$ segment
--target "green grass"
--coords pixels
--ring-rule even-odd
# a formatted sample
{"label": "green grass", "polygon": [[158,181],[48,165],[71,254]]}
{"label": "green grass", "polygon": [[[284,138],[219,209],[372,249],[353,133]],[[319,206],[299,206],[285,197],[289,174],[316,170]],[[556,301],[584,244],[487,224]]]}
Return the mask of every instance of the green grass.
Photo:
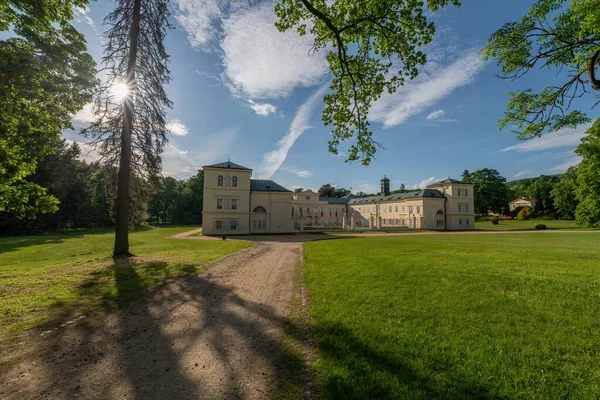
{"label": "green grass", "polygon": [[500,235],[439,235],[345,239],[311,242],[304,244],[306,282],[311,299],[310,324],[319,344],[313,367],[323,398],[351,399],[453,398],[590,399],[600,396],[600,233],[579,233]]}
{"label": "green grass", "polygon": [[167,236],[193,229],[193,227],[144,227],[130,234],[130,251],[136,255],[129,264],[115,265],[110,257],[114,238],[114,231],[106,229],[72,233],[0,238],[0,331],[0,341],[12,338],[28,329],[54,323],[74,315],[102,309],[113,309],[124,305],[142,293],[146,293],[167,280],[181,274],[198,272],[210,261],[251,245],[250,243],[238,241],[198,241],[166,239]]}
{"label": "green grass", "polygon": [[535,230],[535,226],[539,224],[545,224],[548,229],[582,230],[586,229],[576,224],[576,221],[562,220],[527,220],[523,221],[515,220],[501,220],[498,225],[493,225],[492,222],[487,221],[483,222],[476,222],[475,226],[477,230]]}

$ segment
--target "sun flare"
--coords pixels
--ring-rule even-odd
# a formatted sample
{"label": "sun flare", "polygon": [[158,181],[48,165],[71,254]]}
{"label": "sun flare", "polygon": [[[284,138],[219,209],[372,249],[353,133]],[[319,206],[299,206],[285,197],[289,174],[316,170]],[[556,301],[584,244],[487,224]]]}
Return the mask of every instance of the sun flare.
{"label": "sun flare", "polygon": [[119,100],[120,101],[124,99],[128,94],[129,90],[128,86],[124,83],[118,83],[114,85],[113,84],[111,91],[113,96]]}

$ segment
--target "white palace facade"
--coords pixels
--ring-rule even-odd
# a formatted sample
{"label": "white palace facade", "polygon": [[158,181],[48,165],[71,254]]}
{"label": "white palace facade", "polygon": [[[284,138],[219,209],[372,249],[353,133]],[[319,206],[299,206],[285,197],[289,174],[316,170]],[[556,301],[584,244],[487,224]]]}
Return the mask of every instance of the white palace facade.
{"label": "white palace facade", "polygon": [[212,235],[286,233],[310,230],[348,230],[415,229],[438,230],[466,230],[474,228],[473,185],[448,178],[420,190],[390,195],[390,181],[385,176],[381,181],[381,195],[366,197],[323,198],[311,190],[295,193],[270,180],[251,179],[252,170],[232,162],[226,162],[204,166],[203,234]]}

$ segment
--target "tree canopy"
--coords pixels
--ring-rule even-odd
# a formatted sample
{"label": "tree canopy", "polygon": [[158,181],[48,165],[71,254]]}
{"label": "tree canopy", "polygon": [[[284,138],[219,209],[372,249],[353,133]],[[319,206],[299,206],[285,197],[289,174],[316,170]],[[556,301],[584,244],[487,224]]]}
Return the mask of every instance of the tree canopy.
{"label": "tree canopy", "polygon": [[509,194],[505,178],[501,176],[497,170],[485,168],[469,173],[466,169],[463,173],[463,182],[474,184],[473,192],[475,213],[482,215],[486,215],[490,212],[499,213],[503,213],[506,208],[509,201]]}
{"label": "tree canopy", "polygon": [[594,122],[592,127],[587,131],[587,135],[583,138],[581,143],[575,151],[583,158],[577,169],[577,199],[579,203],[576,210],[576,222],[587,227],[600,227],[600,180],[598,175],[600,170],[600,118]]}
{"label": "tree canopy", "polygon": [[505,78],[518,79],[535,68],[545,69],[555,68],[558,74],[547,87],[536,93],[531,89],[519,90],[511,93],[505,115],[500,121],[501,130],[511,123],[519,139],[539,136],[548,131],[555,131],[564,127],[574,128],[579,124],[591,121],[585,112],[575,108],[582,98],[589,96],[597,97],[600,86],[597,69],[600,62],[600,8],[596,0],[538,0],[520,21],[506,23],[490,37],[488,44],[483,50],[484,59],[496,58]]}
{"label": "tree canopy", "polygon": [[429,14],[449,5],[460,6],[459,0],[374,0],[366,1],[344,0],[329,1],[323,0],[283,0],[274,7],[278,18],[276,25],[280,32],[295,28],[301,36],[310,32],[314,38],[312,51],[327,51],[326,58],[333,75],[329,93],[324,98],[326,106],[322,114],[324,125],[333,125],[332,138],[329,142],[329,151],[337,155],[340,143],[352,140],[348,153],[347,161],[361,160],[364,165],[368,165],[376,151],[377,142],[373,139],[369,124],[368,116],[371,105],[379,99],[384,90],[391,94],[407,80],[417,77],[420,67],[428,61],[422,47],[432,41],[436,26],[429,19]]}
{"label": "tree canopy", "polygon": [[57,201],[43,186],[25,179],[35,172],[38,161],[53,151],[52,144],[58,140],[60,132],[71,127],[71,117],[90,101],[96,82],[94,61],[87,52],[85,38],[70,24],[73,6],[85,6],[87,1],[37,1],[33,2],[9,1],[0,3],[0,31],[13,30],[14,36],[0,42],[0,143],[0,211],[8,212],[20,218],[32,218],[39,212],[54,212],[57,208]]}

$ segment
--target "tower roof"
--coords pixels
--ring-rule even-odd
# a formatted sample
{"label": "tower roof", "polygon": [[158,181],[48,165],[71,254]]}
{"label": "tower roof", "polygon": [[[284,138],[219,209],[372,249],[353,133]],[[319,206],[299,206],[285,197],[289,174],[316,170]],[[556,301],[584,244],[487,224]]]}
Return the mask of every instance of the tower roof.
{"label": "tower roof", "polygon": [[384,175],[384,177],[380,180],[383,181],[388,181],[389,182],[390,181],[389,178],[388,179],[386,175]]}

